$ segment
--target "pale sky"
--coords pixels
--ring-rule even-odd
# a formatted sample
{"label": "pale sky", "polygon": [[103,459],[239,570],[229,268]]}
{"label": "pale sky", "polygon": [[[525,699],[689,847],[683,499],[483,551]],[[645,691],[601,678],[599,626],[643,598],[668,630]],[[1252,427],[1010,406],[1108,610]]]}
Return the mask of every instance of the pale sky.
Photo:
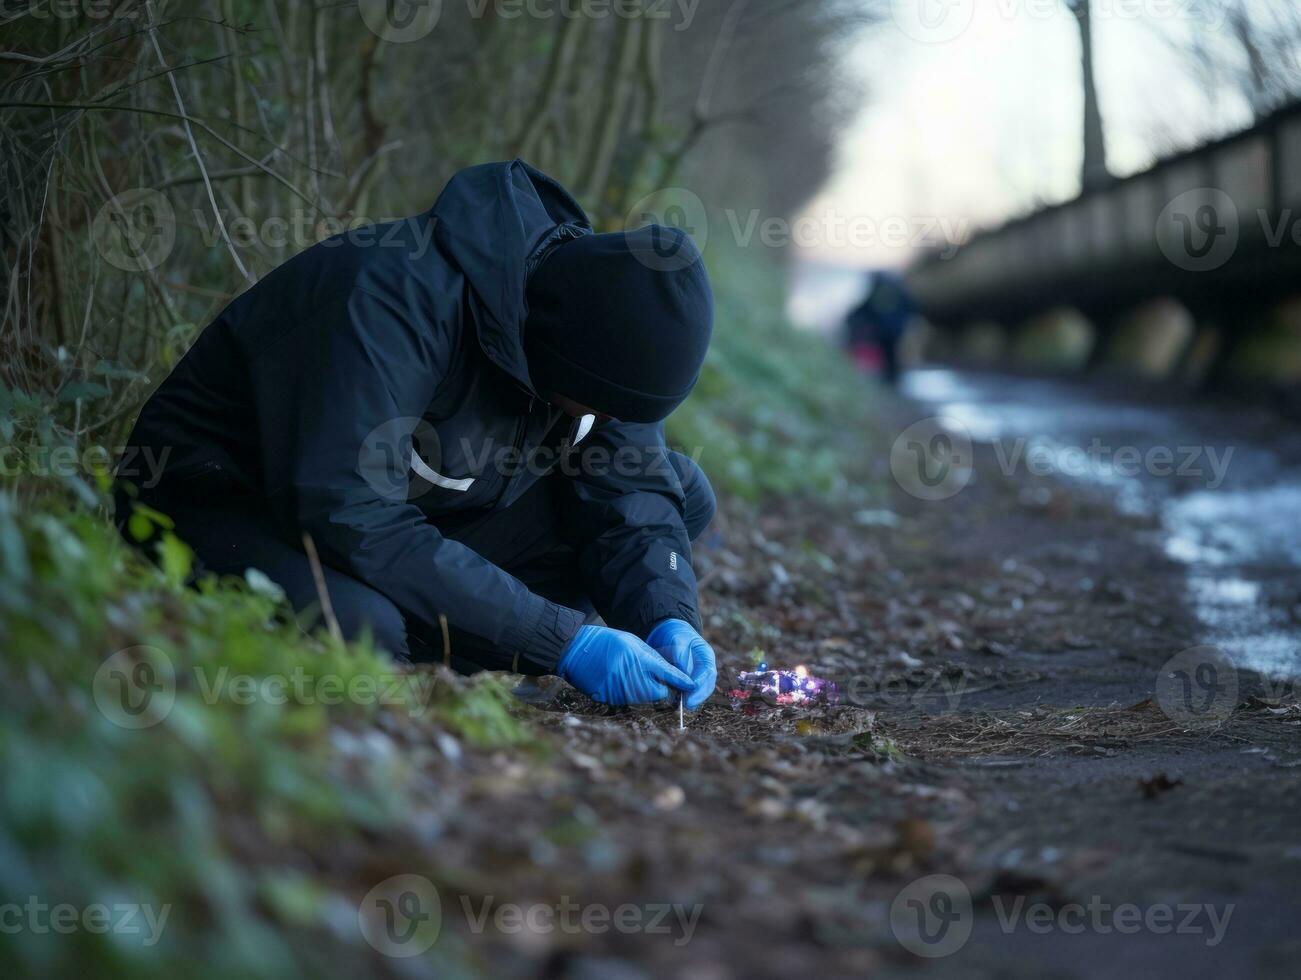
{"label": "pale sky", "polygon": [[[811,257],[852,265],[897,266],[906,262],[920,238],[941,242],[1030,209],[1038,201],[1060,201],[1077,193],[1081,153],[1082,105],[1078,30],[1060,0],[892,0],[890,15],[856,42],[845,68],[866,80],[867,104],[845,135],[834,176],[804,215],[831,228],[813,248]],[[1196,0],[1093,0],[1096,69],[1111,170],[1122,175],[1141,169],[1155,158],[1207,135],[1230,131],[1250,123],[1247,102],[1235,91],[1204,93],[1176,42],[1193,30],[1218,30]]]}

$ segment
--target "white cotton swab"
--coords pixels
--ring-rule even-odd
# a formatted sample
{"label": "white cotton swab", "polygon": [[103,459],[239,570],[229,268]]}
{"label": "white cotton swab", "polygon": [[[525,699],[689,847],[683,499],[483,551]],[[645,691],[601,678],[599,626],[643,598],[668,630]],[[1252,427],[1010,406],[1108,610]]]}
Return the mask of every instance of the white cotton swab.
{"label": "white cotton swab", "polygon": [[684,717],[684,695],[679,695],[679,725],[680,731],[685,730]]}

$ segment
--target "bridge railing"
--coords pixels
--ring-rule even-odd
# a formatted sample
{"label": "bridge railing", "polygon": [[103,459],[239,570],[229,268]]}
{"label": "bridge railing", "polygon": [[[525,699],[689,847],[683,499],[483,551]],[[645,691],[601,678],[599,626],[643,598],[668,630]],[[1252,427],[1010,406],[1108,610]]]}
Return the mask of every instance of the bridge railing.
{"label": "bridge railing", "polygon": [[[923,307],[937,320],[1024,315],[1049,302],[1132,302],[1146,294],[1177,293],[1211,285],[1189,277],[1208,272],[1231,274],[1238,279],[1253,279],[1252,269],[1243,267],[1259,260],[1261,248],[1283,249],[1300,247],[1301,211],[1301,102],[1278,111],[1249,129],[1157,162],[1151,168],[978,234],[946,258],[931,254],[911,271],[908,278]],[[1215,235],[1234,233],[1233,252],[1211,269],[1199,250],[1216,245]]]}

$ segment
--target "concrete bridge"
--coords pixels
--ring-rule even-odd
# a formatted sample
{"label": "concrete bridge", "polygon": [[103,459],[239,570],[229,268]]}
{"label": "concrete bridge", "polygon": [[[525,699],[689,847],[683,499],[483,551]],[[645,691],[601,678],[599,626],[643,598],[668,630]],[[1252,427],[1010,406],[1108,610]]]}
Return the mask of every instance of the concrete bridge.
{"label": "concrete bridge", "polygon": [[1282,381],[1301,381],[1301,105],[1283,108],[1249,129],[1158,162],[1151,168],[978,234],[949,257],[927,256],[909,273],[909,280],[942,348],[958,355],[992,354],[999,346],[1032,355],[1054,331],[1068,331],[1066,360],[1083,366],[1131,360],[1148,373],[1184,372],[1192,380],[1223,380],[1262,365],[1283,373]]}

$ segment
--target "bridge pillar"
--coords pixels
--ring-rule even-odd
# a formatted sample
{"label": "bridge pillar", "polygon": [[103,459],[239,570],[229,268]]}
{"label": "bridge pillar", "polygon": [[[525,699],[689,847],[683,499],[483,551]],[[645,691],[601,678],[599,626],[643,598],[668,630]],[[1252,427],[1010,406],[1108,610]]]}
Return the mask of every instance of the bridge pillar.
{"label": "bridge pillar", "polygon": [[1119,317],[1107,340],[1106,349],[1102,354],[1105,364],[1148,377],[1165,378],[1172,376],[1195,333],[1193,316],[1188,309],[1171,297],[1162,297],[1142,304]]}
{"label": "bridge pillar", "polygon": [[1086,367],[1096,343],[1096,333],[1093,323],[1081,310],[1071,307],[1058,307],[1030,319],[1015,332],[1012,348],[1014,358],[1023,364],[1059,370],[1080,370]]}

